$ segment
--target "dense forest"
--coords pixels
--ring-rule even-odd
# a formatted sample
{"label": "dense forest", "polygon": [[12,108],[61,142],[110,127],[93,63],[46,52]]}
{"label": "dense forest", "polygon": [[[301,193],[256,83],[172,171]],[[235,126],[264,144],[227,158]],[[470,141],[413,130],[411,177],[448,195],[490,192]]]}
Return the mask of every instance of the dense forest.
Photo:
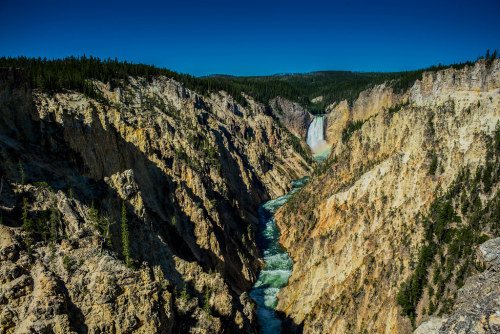
{"label": "dense forest", "polygon": [[[179,73],[152,65],[138,64],[112,59],[103,60],[93,57],[72,57],[61,59],[56,59],[17,57],[0,57],[0,67],[11,67],[24,68],[28,73],[33,87],[50,92],[56,92],[66,89],[79,91],[93,98],[99,98],[99,93],[94,90],[90,79],[95,79],[115,87],[127,82],[129,76],[151,78],[155,76],[166,76],[182,83],[189,89],[193,90],[202,95],[207,95],[211,92],[223,90],[232,96],[242,105],[246,105],[247,101],[242,94],[244,92],[264,104],[268,104],[269,100],[278,96],[297,102],[314,114],[324,113],[327,106],[334,102],[345,100],[351,103],[357,98],[360,92],[364,90],[387,81],[390,86],[397,92],[401,92],[412,86],[416,79],[420,79],[424,71],[437,71],[451,66],[458,68],[473,64],[469,62],[445,66],[441,65],[414,71],[386,73],[371,73],[340,71],[325,71],[302,74],[291,74],[255,77],[214,76],[198,77]],[[495,59],[498,55],[496,51],[490,55],[488,50],[486,59]],[[318,97],[322,99],[313,100]]]}

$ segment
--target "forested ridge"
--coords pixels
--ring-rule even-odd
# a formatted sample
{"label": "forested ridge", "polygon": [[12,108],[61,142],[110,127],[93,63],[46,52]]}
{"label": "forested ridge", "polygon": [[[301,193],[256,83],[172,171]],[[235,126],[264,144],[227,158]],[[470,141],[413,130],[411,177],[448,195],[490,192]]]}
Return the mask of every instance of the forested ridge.
{"label": "forested ridge", "polygon": [[[55,92],[67,89],[81,92],[93,98],[99,98],[99,93],[94,90],[91,79],[98,80],[108,84],[113,88],[127,82],[129,76],[151,78],[155,76],[166,76],[184,84],[187,88],[195,91],[203,95],[207,95],[211,92],[224,90],[242,105],[248,104],[242,93],[245,93],[263,104],[268,104],[269,100],[278,96],[297,102],[314,114],[324,113],[327,106],[334,102],[339,102],[346,99],[350,104],[357,98],[360,92],[376,85],[386,82],[397,92],[402,92],[411,87],[416,80],[421,78],[423,71],[436,71],[452,66],[456,68],[473,64],[469,62],[445,66],[441,65],[419,70],[406,72],[378,73],[339,71],[324,71],[301,74],[289,74],[254,77],[240,77],[219,75],[204,77],[197,77],[150,65],[132,63],[115,59],[102,60],[95,57],[70,57],[62,59],[31,58],[25,57],[0,57],[0,67],[15,67],[25,69],[28,73],[33,87],[50,92]],[[323,97],[317,101],[311,102],[315,97]],[[493,55],[487,57],[497,57],[496,51]]]}

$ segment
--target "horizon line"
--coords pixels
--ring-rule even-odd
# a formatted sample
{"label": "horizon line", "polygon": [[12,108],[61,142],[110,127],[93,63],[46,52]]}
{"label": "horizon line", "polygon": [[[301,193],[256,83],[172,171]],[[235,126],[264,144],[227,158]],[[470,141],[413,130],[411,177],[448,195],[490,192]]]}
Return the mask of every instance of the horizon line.
{"label": "horizon line", "polygon": [[[184,75],[189,75],[200,79],[204,78],[217,77],[250,78],[278,77],[300,75],[310,75],[315,73],[328,72],[365,73],[363,74],[376,73],[399,73],[420,71],[424,71],[436,67],[449,67],[455,65],[465,64],[469,62],[474,63],[480,59],[484,59],[486,57],[480,55],[474,60],[467,60],[459,62],[454,62],[447,64],[440,63],[418,68],[395,71],[372,70],[368,71],[356,70],[325,69],[300,72],[279,72],[271,74],[255,75],[239,75],[223,73],[214,73],[203,75],[197,75],[186,72],[182,72],[162,65],[140,62],[130,61],[116,57],[103,57],[89,56],[84,53],[83,55],[72,55],[61,57],[54,57],[28,56],[22,55],[10,56],[0,56],[0,58],[19,58],[23,57],[29,59],[39,59],[49,61],[53,61],[62,60],[70,58],[74,58],[78,59],[82,58],[91,59],[89,58],[97,59],[101,61],[116,61],[136,65],[150,66]],[[487,52],[491,52],[498,51],[498,48],[492,51],[488,48]]]}

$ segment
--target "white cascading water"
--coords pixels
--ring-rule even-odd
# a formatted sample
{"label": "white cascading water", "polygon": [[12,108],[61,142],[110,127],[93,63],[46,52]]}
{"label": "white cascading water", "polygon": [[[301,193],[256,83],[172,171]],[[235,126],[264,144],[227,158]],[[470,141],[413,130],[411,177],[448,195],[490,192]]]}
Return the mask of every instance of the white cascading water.
{"label": "white cascading water", "polygon": [[308,129],[306,141],[316,158],[328,155],[329,146],[324,137],[324,116],[315,116],[313,120]]}

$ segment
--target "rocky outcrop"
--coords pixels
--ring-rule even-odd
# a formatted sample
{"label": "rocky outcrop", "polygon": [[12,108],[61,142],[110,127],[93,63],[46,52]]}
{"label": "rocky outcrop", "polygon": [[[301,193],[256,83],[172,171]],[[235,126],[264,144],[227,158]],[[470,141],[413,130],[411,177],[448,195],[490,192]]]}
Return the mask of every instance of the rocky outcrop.
{"label": "rocky outcrop", "polygon": [[[295,262],[289,284],[278,293],[278,310],[284,315],[286,332],[323,333],[368,332],[407,333],[423,321],[427,313],[447,313],[460,282],[459,268],[470,268],[458,259],[455,266],[446,264],[446,259],[453,250],[444,246],[442,255],[436,254],[429,260],[439,264],[437,269],[430,268],[427,279],[435,297],[425,288],[412,320],[404,314],[396,299],[408,277],[413,274],[420,259],[428,227],[424,218],[433,214],[428,211],[435,199],[448,196],[447,192],[465,167],[473,176],[486,163],[495,165],[496,153],[491,155],[491,137],[500,119],[500,62],[496,61],[489,65],[479,60],[474,66],[457,70],[451,69],[435,74],[424,74],[422,82],[417,81],[408,94],[410,103],[390,111],[383,107],[370,109],[361,119],[374,112],[372,116],[345,142],[336,141],[328,158],[308,182],[278,213],[278,223],[282,232],[282,242]],[[451,228],[466,232],[474,220],[478,237],[482,233],[492,238],[495,225],[490,220],[486,204],[483,211],[481,205],[475,215],[461,213],[460,207],[455,211],[461,222]],[[487,187],[465,192],[466,199],[478,193],[483,203],[496,207],[499,184],[495,183]],[[498,292],[498,280],[488,277],[490,288]],[[485,296],[485,309],[493,307],[497,301]],[[466,80],[489,83],[485,85],[465,85]],[[429,311],[431,297],[438,310]],[[437,273],[438,286],[433,283],[433,271]],[[454,198],[449,205],[461,205]],[[498,168],[488,170],[497,176]],[[441,271],[450,281],[439,277]],[[440,325],[428,323],[431,327]]]}
{"label": "rocky outcrop", "polygon": [[345,100],[331,104],[326,108],[325,125],[326,140],[330,145],[334,145],[341,137],[342,131],[348,123],[359,121],[363,121],[387,109],[396,104],[403,102],[407,97],[403,95],[398,95],[393,93],[393,89],[384,84],[361,92],[356,100],[351,105]]}
{"label": "rocky outcrop", "polygon": [[273,113],[280,121],[283,125],[295,135],[300,138],[305,140],[307,137],[307,133],[309,126],[313,119],[313,116],[306,110],[300,106],[300,104],[278,97],[276,97],[270,101],[270,105],[272,109]]}
{"label": "rocky outcrop", "polygon": [[438,318],[434,317],[425,321],[415,330],[414,334],[433,333],[469,333],[473,334],[496,333],[500,332],[500,264],[499,260],[500,250],[500,238],[496,238],[487,241],[479,247],[479,257],[483,266],[489,268],[480,274],[468,278],[463,287],[459,289],[457,299],[452,314],[445,318]]}
{"label": "rocky outcrop", "polygon": [[491,268],[497,271],[500,269],[500,238],[496,238],[485,242],[479,248],[479,257],[480,261],[484,264],[486,268]]}
{"label": "rocky outcrop", "polygon": [[[69,91],[52,94],[31,90],[22,71],[1,69],[0,74],[0,172],[2,179],[0,198],[1,235],[0,280],[0,329],[6,333],[43,332],[137,332],[148,333],[193,332],[254,332],[256,323],[253,305],[246,292],[255,280],[261,261],[255,238],[258,205],[263,201],[290,191],[290,181],[309,174],[308,163],[291,146],[288,133],[265,113],[265,108],[248,97],[248,107],[244,108],[223,92],[204,97],[163,76],[150,79],[132,78],[114,88],[94,81],[95,98]],[[123,238],[124,219],[129,232],[130,245],[126,248]],[[125,263],[127,250],[133,258],[128,267]]]}

